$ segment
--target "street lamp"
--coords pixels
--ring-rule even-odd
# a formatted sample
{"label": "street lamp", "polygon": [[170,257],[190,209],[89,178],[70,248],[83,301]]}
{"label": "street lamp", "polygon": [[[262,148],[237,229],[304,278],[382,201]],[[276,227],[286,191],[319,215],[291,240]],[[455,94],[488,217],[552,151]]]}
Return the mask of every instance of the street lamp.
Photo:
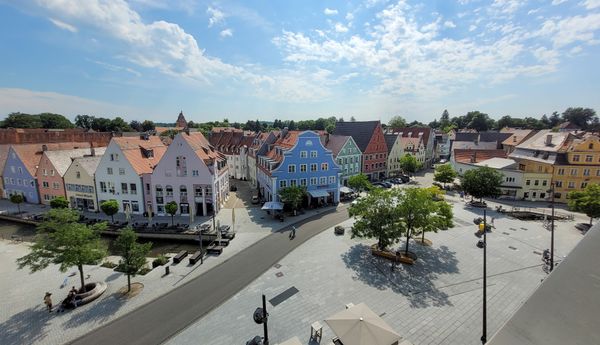
{"label": "street lamp", "polygon": [[554,265],[554,229],[555,207],[555,186],[554,182],[551,182],[551,189],[549,190],[551,193],[551,207],[552,211],[551,212],[551,234],[550,255],[550,273],[553,269]]}
{"label": "street lamp", "polygon": [[481,340],[482,344],[485,344],[487,340],[487,284],[486,261],[486,249],[487,245],[486,238],[487,227],[486,214],[486,210],[484,207],[484,215],[483,222],[479,224],[479,230],[483,232],[483,245],[482,243],[483,251],[483,307],[482,333]]}
{"label": "street lamp", "polygon": [[256,336],[246,343],[248,345],[269,345],[268,332],[267,324],[268,320],[268,315],[266,307],[266,298],[264,294],[262,296],[262,308],[258,308],[254,311],[253,316],[253,320],[258,324],[263,324],[264,337]]}

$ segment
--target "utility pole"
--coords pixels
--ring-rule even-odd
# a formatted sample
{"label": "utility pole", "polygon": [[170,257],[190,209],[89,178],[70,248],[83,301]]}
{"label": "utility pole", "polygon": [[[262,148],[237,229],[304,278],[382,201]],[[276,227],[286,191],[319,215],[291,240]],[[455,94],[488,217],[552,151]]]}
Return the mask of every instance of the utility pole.
{"label": "utility pole", "polygon": [[268,330],[268,325],[267,327],[268,319],[268,315],[266,307],[266,298],[264,294],[262,296],[263,318],[264,322],[263,323],[264,333],[264,337],[263,344],[265,345],[269,345]]}
{"label": "utility pole", "polygon": [[551,216],[551,238],[550,257],[550,271],[551,273],[554,267],[554,229],[555,207],[555,187],[554,182],[551,182],[551,194],[552,192],[551,201],[552,201],[551,206],[552,211]]}
{"label": "utility pole", "polygon": [[487,341],[487,280],[486,257],[486,251],[487,247],[486,236],[487,230],[486,213],[486,209],[484,209],[484,216],[483,225],[484,223],[483,232],[483,244],[484,242],[483,249],[483,320],[481,341],[484,345]]}

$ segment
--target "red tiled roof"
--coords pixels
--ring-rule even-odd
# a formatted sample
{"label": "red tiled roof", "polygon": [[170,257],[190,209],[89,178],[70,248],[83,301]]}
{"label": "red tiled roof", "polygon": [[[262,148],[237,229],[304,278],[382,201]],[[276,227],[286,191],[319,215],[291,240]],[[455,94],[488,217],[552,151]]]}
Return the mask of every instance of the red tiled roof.
{"label": "red tiled roof", "polygon": [[41,158],[43,153],[43,147],[50,151],[55,150],[65,150],[77,148],[86,148],[90,147],[90,144],[86,142],[66,142],[64,143],[31,144],[15,145],[11,145],[13,149],[23,163],[26,168],[31,175],[31,176],[35,176]]}
{"label": "red tiled roof", "polygon": [[402,137],[409,137],[409,133],[410,133],[410,137],[418,137],[420,132],[421,134],[422,132],[423,141],[424,145],[427,145],[430,136],[432,131],[432,129],[428,127],[407,127],[403,128],[396,128],[392,129],[392,133],[402,133]]}
{"label": "red tiled roof", "polygon": [[[139,137],[116,137],[112,139],[121,149],[123,153],[138,175],[146,173],[151,173],[166,151],[167,148],[158,136],[149,136],[147,140]],[[153,153],[152,157],[146,157],[145,152],[151,150]]]}
{"label": "red tiled roof", "polygon": [[185,141],[190,145],[195,152],[198,157],[204,161],[206,165],[210,167],[214,164],[214,160],[225,160],[225,157],[220,152],[216,151],[212,145],[208,141],[201,132],[182,132],[180,134]]}
{"label": "red tiled roof", "polygon": [[459,149],[454,149],[454,161],[461,163],[477,163],[488,159],[495,158],[507,158],[507,153],[503,150],[496,149],[494,150],[481,150]]}

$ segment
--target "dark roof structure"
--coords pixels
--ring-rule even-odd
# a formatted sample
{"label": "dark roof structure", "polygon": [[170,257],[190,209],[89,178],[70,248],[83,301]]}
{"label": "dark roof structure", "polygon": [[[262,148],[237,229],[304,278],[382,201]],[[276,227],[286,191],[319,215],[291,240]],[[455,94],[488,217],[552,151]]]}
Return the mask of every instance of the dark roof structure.
{"label": "dark roof structure", "polygon": [[[394,128],[390,133],[396,134],[401,134],[403,138],[410,137],[417,137],[421,134],[423,141],[424,145],[427,146],[429,141],[429,137],[430,137],[433,131],[430,127],[405,127],[403,128]],[[388,129],[388,134],[390,132]]]}
{"label": "dark roof structure", "polygon": [[394,144],[396,142],[398,135],[396,134],[385,134],[384,137],[385,135],[386,146],[387,144],[388,155],[390,154]]}
{"label": "dark roof structure", "polygon": [[357,145],[361,151],[361,152],[365,152],[368,145],[375,131],[380,124],[380,121],[356,121],[354,122],[336,122],[334,134],[339,135],[352,136]]}
{"label": "dark roof structure", "polygon": [[321,133],[320,135],[321,141],[324,147],[331,151],[334,157],[338,157],[337,156],[349,138],[351,136],[333,135],[334,134]]}
{"label": "dark roof structure", "polygon": [[489,340],[488,345],[561,345],[565,344],[574,345],[600,344],[600,329],[597,316],[600,309],[600,266],[597,261],[598,253],[600,249],[600,224],[595,224],[572,251],[553,271],[533,294],[497,333]]}

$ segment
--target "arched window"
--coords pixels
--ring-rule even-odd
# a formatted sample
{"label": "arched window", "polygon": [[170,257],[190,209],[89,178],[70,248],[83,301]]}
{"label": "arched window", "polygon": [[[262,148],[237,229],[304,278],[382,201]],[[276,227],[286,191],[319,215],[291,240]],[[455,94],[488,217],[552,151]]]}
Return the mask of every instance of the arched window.
{"label": "arched window", "polygon": [[173,189],[171,185],[166,185],[165,189],[166,195],[167,196],[173,196]]}
{"label": "arched window", "polygon": [[187,187],[185,185],[181,185],[180,188],[180,193],[183,197],[184,195],[187,196]]}

